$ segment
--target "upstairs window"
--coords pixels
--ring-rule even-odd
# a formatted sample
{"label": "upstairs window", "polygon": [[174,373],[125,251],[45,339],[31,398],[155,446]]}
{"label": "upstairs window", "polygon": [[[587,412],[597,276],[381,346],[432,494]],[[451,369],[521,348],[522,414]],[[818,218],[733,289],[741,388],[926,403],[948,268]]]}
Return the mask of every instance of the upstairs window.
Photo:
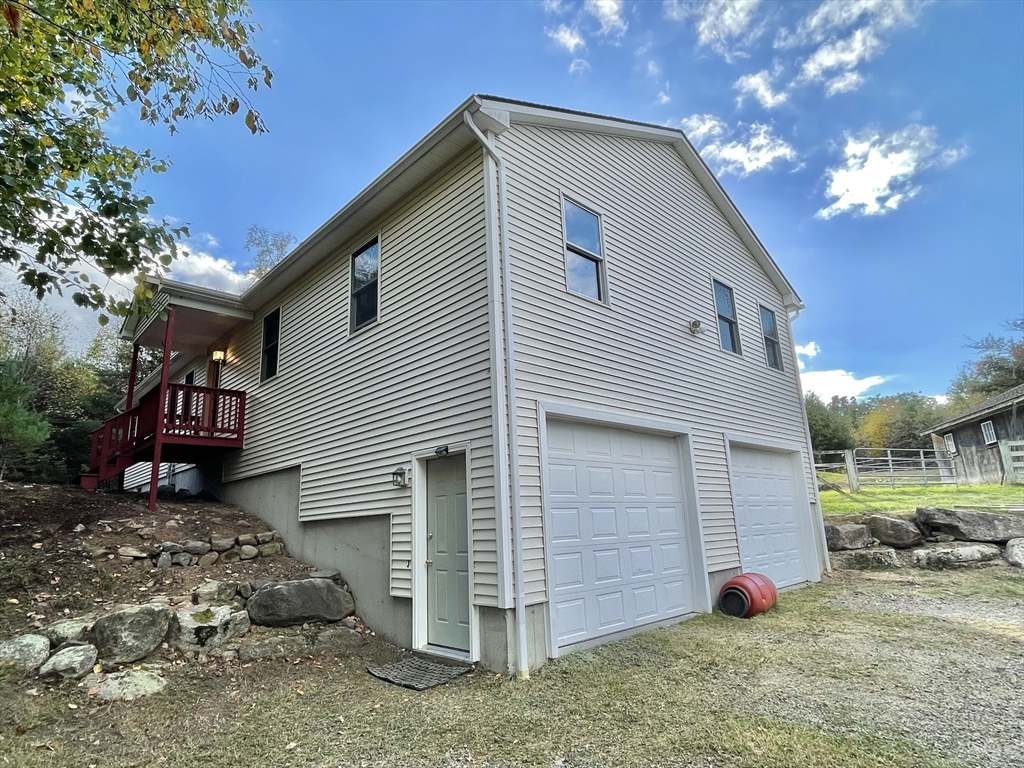
{"label": "upstairs window", "polygon": [[379,251],[379,243],[376,239],[352,256],[351,299],[350,307],[351,331],[355,331],[374,323],[378,316]]}
{"label": "upstairs window", "polygon": [[760,305],[759,309],[767,363],[769,367],[781,371],[783,370],[782,355],[776,316],[774,312]]}
{"label": "upstairs window", "polygon": [[733,291],[731,288],[717,281],[713,281],[721,348],[724,350],[740,354],[740,345],[736,310]]}
{"label": "upstairs window", "polygon": [[568,291],[602,302],[606,300],[604,258],[602,244],[600,216],[565,198],[564,211],[567,280]]}
{"label": "upstairs window", "polygon": [[261,383],[277,375],[278,367],[281,309],[277,308],[264,317],[263,324],[261,367]]}
{"label": "upstairs window", "polygon": [[998,442],[993,422],[991,420],[980,423],[981,428],[986,445],[992,445]]}
{"label": "upstairs window", "polygon": [[943,438],[947,452],[951,455],[956,455],[956,447],[953,435],[952,433],[946,433]]}

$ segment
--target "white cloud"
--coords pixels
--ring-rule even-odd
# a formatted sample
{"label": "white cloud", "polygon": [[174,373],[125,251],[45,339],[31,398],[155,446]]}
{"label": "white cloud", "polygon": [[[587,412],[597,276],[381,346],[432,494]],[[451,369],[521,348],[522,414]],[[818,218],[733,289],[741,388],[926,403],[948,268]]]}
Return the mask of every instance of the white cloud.
{"label": "white cloud", "polygon": [[837,94],[852,91],[858,89],[866,79],[856,71],[850,71],[837,76],[826,82],[825,87],[826,96],[830,97]]}
{"label": "white cloud", "polygon": [[578,58],[577,59],[573,59],[569,66],[568,70],[570,74],[581,74],[590,70],[591,66],[588,61]]}
{"label": "white cloud", "polygon": [[652,61],[648,61],[646,68],[646,73],[648,77],[655,78],[661,75],[661,70],[659,66],[655,61],[651,60]]}
{"label": "white cloud", "polygon": [[628,25],[622,17],[623,4],[621,0],[586,0],[583,10],[596,18],[601,25],[600,34],[607,36],[612,35],[619,38],[626,32]]}
{"label": "white cloud", "polygon": [[[815,357],[820,352],[820,348],[816,342],[812,341],[805,345],[795,345],[795,351],[797,356],[811,358]],[[800,366],[802,367],[804,363],[801,359]]]}
{"label": "white cloud", "polygon": [[797,154],[791,145],[773,134],[771,126],[761,123],[746,124],[741,122],[734,128],[730,128],[721,120],[713,115],[705,114],[691,116],[682,120],[681,127],[699,148],[704,159],[714,166],[717,173],[722,174],[730,173],[742,177],[761,170],[767,170],[779,162],[797,162]]}
{"label": "white cloud", "polygon": [[945,395],[935,395],[930,397],[936,404],[941,406],[949,404],[949,396]]}
{"label": "white cloud", "polygon": [[936,128],[913,124],[888,136],[869,130],[858,136],[846,135],[843,164],[826,169],[827,197],[835,199],[830,205],[818,211],[817,217],[827,219],[843,213],[866,215],[879,215],[893,211],[920,191],[920,187],[914,184],[915,177],[924,170],[935,167],[948,167],[966,155],[966,148],[940,148]]}
{"label": "white cloud", "polygon": [[754,97],[766,110],[779,106],[787,101],[789,95],[784,90],[777,92],[773,89],[772,76],[766,69],[757,73],[745,75],[739,78],[734,84],[733,88],[741,93],[737,100],[737,104],[741,105],[744,97],[748,95]]}
{"label": "white cloud", "polygon": [[187,248],[183,250],[187,255],[174,261],[171,266],[169,278],[212,289],[238,294],[250,286],[251,280],[239,271],[235,263],[230,260],[199,251],[192,251]]}
{"label": "white cloud", "polygon": [[543,0],[542,7],[545,13],[561,14],[567,11],[569,8],[567,4],[564,0]]}
{"label": "white cloud", "polygon": [[665,0],[662,11],[667,19],[679,21],[694,17],[699,46],[707,46],[728,60],[744,55],[736,48],[750,43],[763,32],[763,26],[754,24],[755,16],[760,0],[701,0],[697,2],[684,2],[680,0]]}
{"label": "white cloud", "polygon": [[558,44],[566,49],[569,53],[574,54],[580,48],[586,47],[585,41],[576,29],[562,24],[556,30],[547,32],[548,36]]}
{"label": "white cloud", "polygon": [[829,402],[833,396],[844,397],[858,397],[868,390],[887,381],[889,377],[879,376],[868,376],[860,379],[853,373],[840,369],[835,370],[804,372],[799,373],[804,393],[813,393],[824,402]]}
{"label": "white cloud", "polygon": [[659,91],[656,100],[659,105],[663,105],[667,104],[671,101],[671,97],[664,91]]}
{"label": "white cloud", "polygon": [[913,24],[929,0],[827,0],[801,20],[796,30],[792,33],[784,28],[779,30],[774,47],[782,49],[821,43],[837,32],[848,28],[863,20],[872,29],[882,31]]}
{"label": "white cloud", "polygon": [[819,82],[826,79],[832,71],[850,72],[863,62],[870,61],[887,46],[875,30],[867,27],[855,31],[847,38],[826,43],[821,46],[803,62],[796,82]]}

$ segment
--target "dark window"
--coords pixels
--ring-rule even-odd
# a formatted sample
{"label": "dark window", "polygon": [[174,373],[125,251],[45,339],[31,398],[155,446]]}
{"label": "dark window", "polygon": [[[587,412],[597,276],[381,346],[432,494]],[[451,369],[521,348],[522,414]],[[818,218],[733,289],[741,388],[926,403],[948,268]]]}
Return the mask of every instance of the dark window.
{"label": "dark window", "polygon": [[761,306],[760,315],[767,362],[768,366],[781,371],[783,366],[776,315],[773,311]]}
{"label": "dark window", "polygon": [[263,321],[263,333],[261,367],[261,382],[277,375],[278,367],[280,328],[280,307],[266,316]]}
{"label": "dark window", "polygon": [[714,291],[721,345],[722,349],[739,354],[740,348],[737,319],[734,297],[732,289],[714,280]]}
{"label": "dark window", "polygon": [[605,295],[602,263],[603,255],[601,240],[600,219],[597,215],[566,199],[564,205],[566,244],[567,287],[570,291],[603,302]]}
{"label": "dark window", "polygon": [[379,243],[375,240],[352,257],[351,331],[355,331],[377,321],[378,311]]}

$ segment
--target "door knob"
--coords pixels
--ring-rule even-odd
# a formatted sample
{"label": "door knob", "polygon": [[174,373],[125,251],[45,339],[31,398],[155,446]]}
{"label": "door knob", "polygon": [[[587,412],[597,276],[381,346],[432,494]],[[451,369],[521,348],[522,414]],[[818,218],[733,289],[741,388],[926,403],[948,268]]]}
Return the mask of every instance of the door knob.
{"label": "door knob", "polygon": [[433,560],[431,559],[427,559],[425,562],[428,567],[433,565]]}

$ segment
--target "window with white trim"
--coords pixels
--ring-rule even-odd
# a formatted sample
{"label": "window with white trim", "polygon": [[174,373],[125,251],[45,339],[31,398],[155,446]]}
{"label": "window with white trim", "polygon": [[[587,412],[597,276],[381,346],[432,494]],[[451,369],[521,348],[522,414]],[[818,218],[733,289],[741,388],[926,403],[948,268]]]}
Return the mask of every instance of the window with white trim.
{"label": "window with white trim", "polygon": [[993,422],[991,420],[980,423],[981,428],[986,445],[992,445],[998,442]]}
{"label": "window with white trim", "polygon": [[767,362],[768,366],[779,371],[783,371],[782,353],[776,316],[774,312],[763,306],[759,306],[761,324]]}
{"label": "window with white trim", "polygon": [[260,382],[265,381],[277,375],[278,369],[278,361],[281,311],[278,307],[263,318],[263,326]]}
{"label": "window with white trim", "polygon": [[351,321],[351,331],[355,331],[374,323],[378,316],[379,241],[375,239],[352,256],[351,299],[350,309]]}
{"label": "window with white trim", "polygon": [[736,309],[733,290],[729,287],[715,280],[713,282],[721,349],[739,354],[741,353]]}
{"label": "window with white trim", "polygon": [[563,201],[567,290],[597,301],[605,302],[607,295],[601,222],[599,215],[564,197]]}
{"label": "window with white trim", "polygon": [[955,455],[957,453],[953,435],[952,433],[946,433],[943,438],[947,452],[951,455]]}

